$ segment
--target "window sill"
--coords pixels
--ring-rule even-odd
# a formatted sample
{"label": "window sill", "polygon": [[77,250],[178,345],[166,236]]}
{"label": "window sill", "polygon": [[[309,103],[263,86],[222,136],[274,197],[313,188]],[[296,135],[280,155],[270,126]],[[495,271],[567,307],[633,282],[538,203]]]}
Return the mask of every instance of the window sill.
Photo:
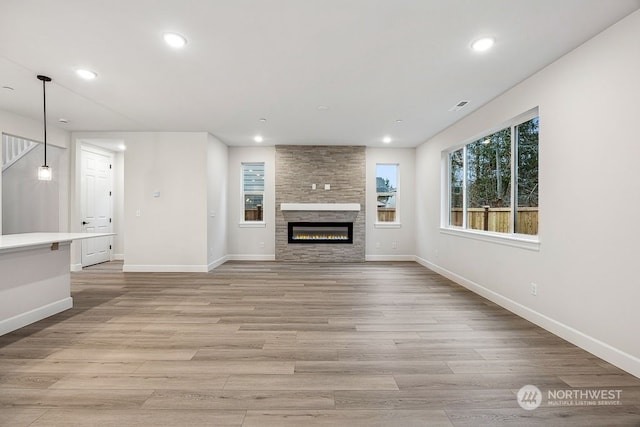
{"label": "window sill", "polygon": [[266,228],[266,224],[265,222],[261,222],[255,221],[257,222],[240,222],[238,226],[240,227],[238,228]]}
{"label": "window sill", "polygon": [[464,238],[482,241],[534,251],[540,251],[540,241],[537,235],[528,237],[524,235],[506,234],[498,233],[446,227],[440,227],[440,233]]}
{"label": "window sill", "polygon": [[374,228],[387,229],[394,229],[401,228],[401,223],[395,222],[383,223],[385,222],[378,222],[374,223]]}

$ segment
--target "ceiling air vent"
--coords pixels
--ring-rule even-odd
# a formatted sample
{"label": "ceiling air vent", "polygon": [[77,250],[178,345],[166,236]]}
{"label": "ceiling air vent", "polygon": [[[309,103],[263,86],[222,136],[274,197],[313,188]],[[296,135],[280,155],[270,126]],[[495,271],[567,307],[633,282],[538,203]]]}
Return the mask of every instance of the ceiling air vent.
{"label": "ceiling air vent", "polygon": [[465,106],[470,102],[466,100],[462,100],[448,110],[451,111],[458,111],[465,107]]}

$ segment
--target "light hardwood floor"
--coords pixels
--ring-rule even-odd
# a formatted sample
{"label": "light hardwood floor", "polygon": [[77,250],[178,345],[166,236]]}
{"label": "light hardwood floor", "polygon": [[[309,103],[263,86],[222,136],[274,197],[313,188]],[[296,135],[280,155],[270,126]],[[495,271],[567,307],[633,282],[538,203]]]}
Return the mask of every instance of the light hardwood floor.
{"label": "light hardwood floor", "polygon": [[[516,316],[415,263],[305,264],[230,262],[207,274],[154,274],[118,272],[119,263],[102,264],[72,275],[73,309],[0,338],[0,426],[16,426],[412,426],[416,425],[453,426],[507,425],[640,426],[640,380]],[[548,390],[589,389],[622,389],[620,406],[552,407],[546,401],[530,412],[519,407],[515,394],[525,384],[537,385],[545,397]]]}

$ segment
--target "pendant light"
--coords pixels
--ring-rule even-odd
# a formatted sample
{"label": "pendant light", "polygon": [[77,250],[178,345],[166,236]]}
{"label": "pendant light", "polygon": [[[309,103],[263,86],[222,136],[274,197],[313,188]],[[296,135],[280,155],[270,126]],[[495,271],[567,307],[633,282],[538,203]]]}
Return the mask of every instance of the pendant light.
{"label": "pendant light", "polygon": [[37,78],[42,81],[43,89],[43,102],[44,118],[43,122],[44,132],[44,164],[38,168],[38,180],[47,181],[51,181],[52,177],[52,172],[47,163],[47,132],[46,125],[47,127],[46,118],[46,82],[50,82],[52,79],[49,77],[42,75],[38,75]]}

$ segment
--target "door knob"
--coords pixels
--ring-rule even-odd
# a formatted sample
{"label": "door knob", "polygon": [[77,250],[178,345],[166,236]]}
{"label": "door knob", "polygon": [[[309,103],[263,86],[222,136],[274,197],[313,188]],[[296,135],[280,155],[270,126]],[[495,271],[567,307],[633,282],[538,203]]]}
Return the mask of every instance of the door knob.
{"label": "door knob", "polygon": [[82,225],[86,225],[90,223],[86,221],[82,221]]}

